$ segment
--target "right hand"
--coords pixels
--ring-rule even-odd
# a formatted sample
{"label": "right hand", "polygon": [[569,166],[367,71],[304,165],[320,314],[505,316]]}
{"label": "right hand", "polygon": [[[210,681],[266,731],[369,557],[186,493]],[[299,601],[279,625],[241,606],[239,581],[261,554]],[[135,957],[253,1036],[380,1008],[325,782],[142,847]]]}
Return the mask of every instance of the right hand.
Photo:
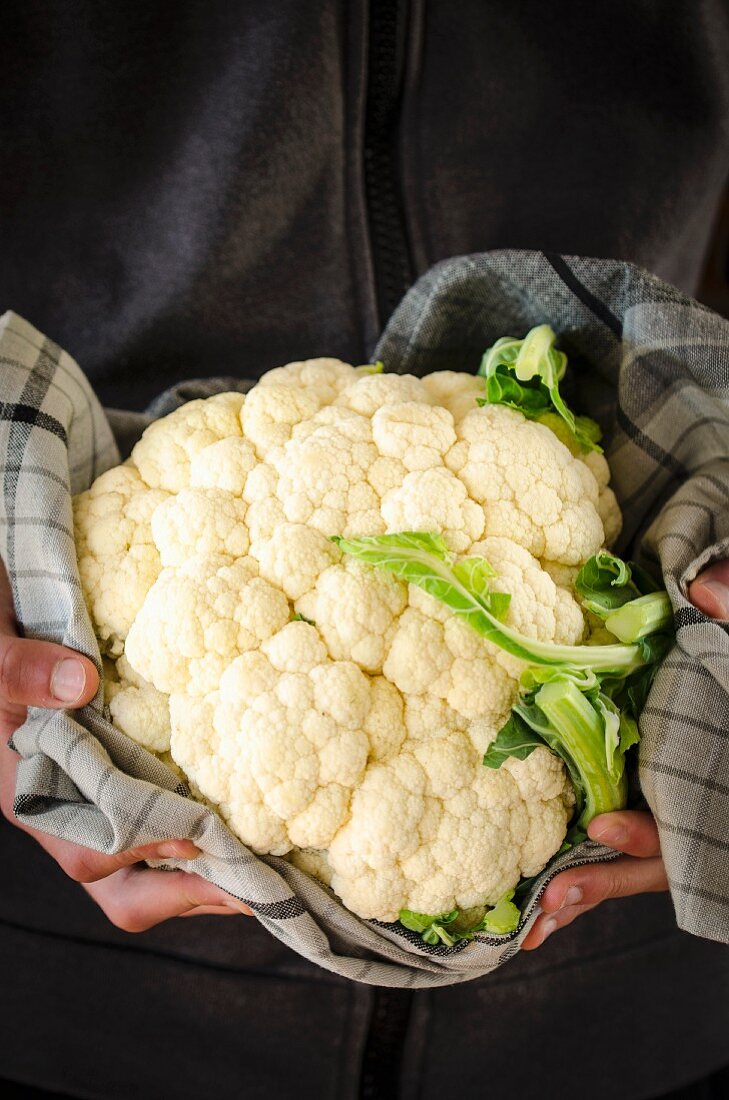
{"label": "right hand", "polygon": [[0,561],[0,807],[7,820],[33,837],[70,877],[81,885],[115,926],[129,932],[141,932],[172,917],[212,913],[250,915],[249,908],[197,874],[180,871],[168,872],[138,866],[146,860],[169,857],[194,860],[201,851],[188,839],[173,839],[107,855],[58,838],[20,823],[13,813],[15,778],[19,756],[7,746],[10,736],[24,722],[28,706],[71,709],[85,705],[95,696],[98,685],[98,673],[90,659],[55,643],[18,638],[11,591],[5,568]]}

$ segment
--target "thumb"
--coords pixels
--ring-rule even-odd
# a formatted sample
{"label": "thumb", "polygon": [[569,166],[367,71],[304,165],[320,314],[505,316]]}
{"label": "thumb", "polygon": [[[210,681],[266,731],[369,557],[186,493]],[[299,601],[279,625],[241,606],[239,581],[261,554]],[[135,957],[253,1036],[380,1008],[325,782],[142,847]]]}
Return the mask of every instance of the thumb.
{"label": "thumb", "polygon": [[86,657],[55,643],[24,639],[6,635],[0,637],[0,703],[54,708],[82,706],[93,698],[98,687],[99,677],[94,664]]}
{"label": "thumb", "polygon": [[691,601],[697,609],[714,618],[721,619],[729,619],[729,560],[723,560],[714,564],[704,571],[690,584],[688,594]]}

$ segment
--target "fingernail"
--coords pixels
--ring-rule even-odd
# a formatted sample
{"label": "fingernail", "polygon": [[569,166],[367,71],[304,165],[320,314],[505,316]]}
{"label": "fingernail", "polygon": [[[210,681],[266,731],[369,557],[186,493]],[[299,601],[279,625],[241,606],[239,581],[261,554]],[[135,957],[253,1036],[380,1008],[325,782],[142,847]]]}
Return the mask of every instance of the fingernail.
{"label": "fingernail", "polygon": [[74,703],[82,696],[86,683],[86,671],[82,662],[72,658],[66,658],[57,663],[52,674],[50,687],[53,697],[60,702],[67,703]]}
{"label": "fingernail", "polygon": [[555,918],[547,918],[542,925],[542,943],[557,929],[557,922]]}
{"label": "fingernail", "polygon": [[581,887],[577,886],[571,886],[565,894],[562,902],[560,908],[578,904],[583,899],[583,891]]}
{"label": "fingernail", "polygon": [[618,849],[626,843],[628,836],[624,828],[617,826],[606,826],[605,828],[592,830],[590,834],[591,838],[607,846]]}
{"label": "fingernail", "polygon": [[191,842],[177,842],[171,841],[160,844],[155,851],[158,858],[194,859],[201,854],[201,850]]}
{"label": "fingernail", "polygon": [[706,602],[704,609],[713,617],[725,619],[729,617],[729,587],[717,580],[713,579],[705,580],[699,582],[701,588],[711,596],[711,600]]}

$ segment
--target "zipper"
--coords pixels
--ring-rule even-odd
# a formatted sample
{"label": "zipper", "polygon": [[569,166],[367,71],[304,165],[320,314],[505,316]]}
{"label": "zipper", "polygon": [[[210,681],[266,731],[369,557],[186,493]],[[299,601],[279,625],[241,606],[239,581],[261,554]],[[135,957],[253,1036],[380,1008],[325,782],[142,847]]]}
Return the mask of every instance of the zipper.
{"label": "zipper", "polygon": [[[406,229],[403,198],[398,169],[399,121],[402,97],[405,45],[408,28],[409,0],[370,0],[363,161],[365,198],[379,329],[383,328],[414,280],[414,267]],[[359,1096],[362,1100],[397,1100],[400,1094],[400,1077],[403,1052],[412,1009],[413,990],[397,988],[375,987],[372,1011],[361,1064]]]}
{"label": "zipper", "polygon": [[365,1044],[361,1068],[359,1100],[398,1100],[400,1093],[400,1074],[406,1036],[410,1020],[413,996],[413,990],[397,988],[376,987],[368,1034]]}
{"label": "zipper", "polygon": [[408,0],[370,0],[367,80],[363,156],[365,196],[379,325],[381,330],[414,280],[414,268],[404,215],[404,201],[398,171],[399,121],[402,97],[405,46],[408,29]]}

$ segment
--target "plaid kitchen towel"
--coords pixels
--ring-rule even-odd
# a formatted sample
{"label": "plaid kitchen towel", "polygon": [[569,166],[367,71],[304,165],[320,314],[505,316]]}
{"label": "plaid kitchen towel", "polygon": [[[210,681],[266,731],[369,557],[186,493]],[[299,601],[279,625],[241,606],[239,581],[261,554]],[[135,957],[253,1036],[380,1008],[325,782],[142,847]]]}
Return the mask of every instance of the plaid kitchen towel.
{"label": "plaid kitchen towel", "polygon": [[[640,772],[641,787],[658,822],[678,923],[693,934],[729,942],[729,640],[726,626],[698,613],[685,598],[687,585],[704,565],[729,553],[729,324],[667,285],[626,263],[503,251],[448,260],[431,269],[405,297],[373,353],[388,369],[419,374],[442,369],[475,371],[484,349],[505,333],[520,335],[537,323],[550,322],[572,362],[573,405],[597,418],[606,430],[613,484],[626,516],[620,551],[661,569],[676,612],[677,643],[659,672],[641,721]],[[284,860],[250,854],[212,811],[190,799],[184,785],[165,765],[114,728],[101,696],[74,714],[33,709],[12,742],[21,756],[14,809],[26,824],[109,853],[175,835],[191,837],[204,850],[194,869],[243,901],[274,935],[307,958],[346,977],[372,984],[421,988],[457,983],[486,974],[515,954],[538,910],[538,899],[547,879],[569,865],[613,858],[609,850],[588,842],[558,860],[534,885],[518,933],[503,937],[482,936],[453,948],[426,945],[399,926],[357,919],[327,890]],[[27,636],[52,639],[84,652],[100,665],[99,653],[81,594],[71,530],[71,496],[120,459],[114,433],[126,450],[148,420],[138,414],[104,413],[78,366],[59,348],[14,314],[0,321],[0,450],[4,486],[0,506],[0,550],[10,575],[18,618]],[[242,380],[214,379],[177,386],[156,401],[149,415],[162,416],[186,400],[252,384]]]}

